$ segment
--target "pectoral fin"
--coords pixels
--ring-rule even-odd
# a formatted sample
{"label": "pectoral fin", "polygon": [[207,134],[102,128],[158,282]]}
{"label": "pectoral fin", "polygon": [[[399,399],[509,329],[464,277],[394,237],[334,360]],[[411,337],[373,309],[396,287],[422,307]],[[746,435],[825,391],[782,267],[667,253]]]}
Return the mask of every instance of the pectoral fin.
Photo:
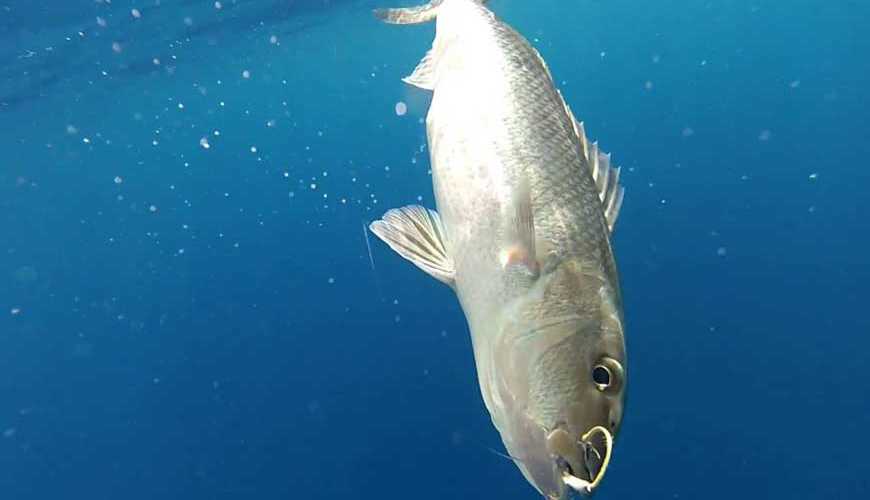
{"label": "pectoral fin", "polygon": [[509,225],[506,232],[506,240],[507,246],[502,250],[501,263],[504,268],[515,265],[520,265],[526,268],[532,275],[537,276],[539,269],[539,264],[537,258],[534,221],[530,190],[527,182],[523,181],[517,188],[511,206],[512,212]]}
{"label": "pectoral fin", "polygon": [[395,251],[431,276],[452,287],[454,282],[454,264],[447,251],[445,234],[438,213],[415,204],[387,211],[381,219],[371,223],[370,230]]}
{"label": "pectoral fin", "polygon": [[435,67],[434,48],[426,53],[411,75],[403,78],[404,82],[422,89],[429,90],[434,90],[435,82]]}

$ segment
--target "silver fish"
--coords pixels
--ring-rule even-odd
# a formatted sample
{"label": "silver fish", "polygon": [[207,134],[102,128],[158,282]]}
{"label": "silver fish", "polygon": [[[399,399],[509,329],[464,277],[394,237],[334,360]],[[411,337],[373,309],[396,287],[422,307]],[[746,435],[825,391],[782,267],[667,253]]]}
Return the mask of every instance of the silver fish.
{"label": "silver fish", "polygon": [[402,256],[456,291],[470,328],[480,389],[486,406],[508,452],[527,480],[547,499],[566,499],[572,491],[591,494],[603,477],[612,454],[613,440],[622,420],[626,379],[622,300],[610,237],[624,197],[618,169],[610,167],[610,157],[586,138],[583,125],[576,120],[554,83],[544,60],[523,36],[500,20],[479,0],[436,0],[419,7],[375,10],[377,17],[394,24],[411,24],[436,20],[436,34],[433,46],[405,82],[433,92],[426,127],[437,212],[416,205],[391,210],[370,225],[373,232]]}

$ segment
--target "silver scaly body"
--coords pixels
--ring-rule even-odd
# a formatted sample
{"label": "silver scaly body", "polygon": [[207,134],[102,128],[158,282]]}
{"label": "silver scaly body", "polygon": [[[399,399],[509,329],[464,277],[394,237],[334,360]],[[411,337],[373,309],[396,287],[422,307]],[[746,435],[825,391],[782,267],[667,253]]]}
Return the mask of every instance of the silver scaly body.
{"label": "silver scaly body", "polygon": [[589,141],[556,87],[542,58],[523,36],[501,21],[480,2],[473,0],[445,0],[410,9],[391,9],[378,12],[386,21],[403,24],[437,19],[434,46],[406,82],[434,92],[426,123],[437,213],[416,206],[392,210],[371,226],[377,235],[420,268],[454,288],[469,322],[481,394],[507,449],[527,479],[547,498],[565,498],[569,486],[588,494],[600,480],[611,454],[612,438],[621,422],[625,383],[622,302],[610,236],[623,198],[616,168],[611,170],[608,157]]}

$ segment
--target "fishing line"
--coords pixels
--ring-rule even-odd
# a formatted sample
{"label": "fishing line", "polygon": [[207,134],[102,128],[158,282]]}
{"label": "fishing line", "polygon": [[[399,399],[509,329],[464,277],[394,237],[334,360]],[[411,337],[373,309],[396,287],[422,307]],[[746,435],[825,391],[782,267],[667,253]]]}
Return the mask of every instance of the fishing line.
{"label": "fishing line", "polygon": [[383,304],[384,299],[374,260],[370,242],[368,227],[365,221],[361,221],[362,229],[363,227],[364,238],[368,255],[369,261],[373,276],[379,299]]}

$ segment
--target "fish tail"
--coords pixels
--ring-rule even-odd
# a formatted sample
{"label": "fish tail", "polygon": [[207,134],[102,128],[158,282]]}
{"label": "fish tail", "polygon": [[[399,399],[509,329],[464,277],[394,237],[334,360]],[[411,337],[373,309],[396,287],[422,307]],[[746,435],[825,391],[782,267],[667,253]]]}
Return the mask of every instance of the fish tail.
{"label": "fish tail", "polygon": [[[380,8],[374,10],[374,15],[379,19],[390,24],[419,24],[428,22],[434,20],[437,16],[439,8],[444,0],[430,0],[428,3],[414,7],[400,8]],[[468,0],[470,1],[483,4],[489,0]]]}
{"label": "fish tail", "polygon": [[389,24],[419,24],[428,22],[435,19],[439,8],[444,0],[431,0],[427,3],[416,7],[398,8],[380,8],[374,10],[374,16]]}

